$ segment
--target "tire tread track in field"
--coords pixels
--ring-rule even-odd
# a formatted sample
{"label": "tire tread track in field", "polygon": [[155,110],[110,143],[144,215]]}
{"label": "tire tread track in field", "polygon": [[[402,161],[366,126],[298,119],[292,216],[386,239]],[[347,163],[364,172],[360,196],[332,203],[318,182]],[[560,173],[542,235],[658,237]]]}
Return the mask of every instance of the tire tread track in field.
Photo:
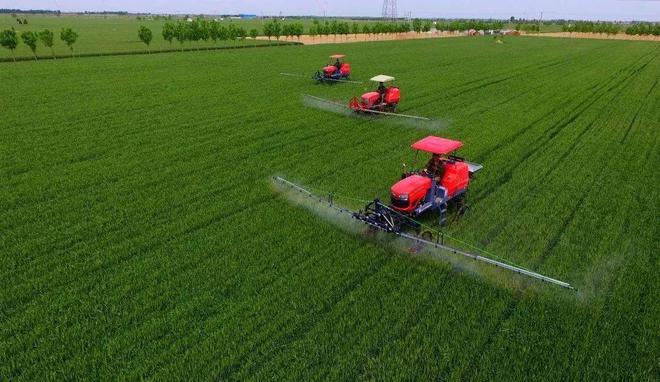
{"label": "tire tread track in field", "polygon": [[[591,131],[596,122],[605,119],[603,115],[599,115],[586,125],[574,140],[552,165],[547,167],[539,178],[522,199],[519,199],[511,212],[511,216],[515,216],[520,211],[532,200],[539,188],[545,184],[546,179],[559,168],[559,164],[563,162],[577,147],[585,137],[587,133]],[[514,220],[512,219],[505,224],[496,225],[487,233],[481,241],[481,245],[487,245],[501,233]],[[508,183],[512,178],[512,173],[511,176],[505,178]],[[611,108],[608,108],[607,115],[611,114]]]}
{"label": "tire tread track in field", "polygon": [[[573,100],[569,98],[564,102],[551,110],[525,127],[515,132],[512,136],[507,138],[496,145],[490,150],[483,155],[476,158],[479,162],[486,162],[494,153],[510,144],[519,138],[530,129],[536,126],[540,122],[550,116],[556,115],[556,113],[572,103]],[[601,93],[601,90],[609,84],[621,79],[620,75],[634,67],[634,65],[643,60],[647,56],[654,52],[650,52],[639,57],[627,66],[616,71],[609,79],[604,82],[597,82],[585,91],[593,93],[586,98],[571,111],[571,113],[577,109],[583,104],[588,102],[591,97]]]}
{"label": "tire tread track in field", "polygon": [[[550,252],[554,249],[560,238],[563,233],[575,216],[577,211],[582,205],[583,200],[588,196],[596,185],[601,176],[607,166],[602,166],[598,176],[594,177],[589,186],[585,188],[578,202],[567,219],[563,223],[558,233],[555,234],[543,252],[534,268],[538,269],[542,266],[549,256]],[[492,345],[503,324],[512,316],[515,311],[518,304],[522,301],[521,296],[513,299],[505,309],[499,318],[496,325],[489,335],[487,339],[481,347],[482,350],[476,353],[481,355],[488,347]],[[480,358],[475,356],[471,365],[465,370],[472,371],[477,370],[477,365]],[[608,290],[614,287],[614,278],[611,279]],[[619,83],[626,83],[628,78],[623,80]],[[466,379],[466,374],[461,377]],[[606,93],[602,93],[599,97]],[[643,67],[647,66],[644,63]],[[611,87],[608,91],[614,88]],[[621,150],[620,145],[618,150]],[[634,71],[636,74],[638,71]]]}
{"label": "tire tread track in field", "polygon": [[[513,165],[506,170],[500,177],[489,186],[475,195],[477,200],[481,200],[486,198],[504,184],[511,180],[514,172],[518,167],[524,163],[539,150],[543,150],[548,142],[549,142],[566,127],[574,122],[587,110],[604,96],[619,86],[623,85],[624,87],[630,85],[629,79],[632,75],[638,73],[635,71],[618,82],[614,85],[609,87],[604,93],[601,89],[608,85],[600,86],[599,90],[590,97],[587,97],[570,111],[565,119],[554,124],[549,128],[545,130],[545,134],[540,135],[534,142],[528,145],[531,149],[525,154],[518,158]],[[611,80],[617,80],[614,76]],[[512,142],[509,139],[507,143]]]}
{"label": "tire tread track in field", "polygon": [[658,81],[657,77],[656,79],[651,87],[645,96],[643,101],[639,103],[641,104],[640,105],[635,114],[629,125],[627,126],[626,131],[624,135],[621,139],[619,143],[624,144],[633,126],[637,120],[641,111],[643,108],[646,102],[650,99],[650,95],[652,94],[655,89],[658,82]]}

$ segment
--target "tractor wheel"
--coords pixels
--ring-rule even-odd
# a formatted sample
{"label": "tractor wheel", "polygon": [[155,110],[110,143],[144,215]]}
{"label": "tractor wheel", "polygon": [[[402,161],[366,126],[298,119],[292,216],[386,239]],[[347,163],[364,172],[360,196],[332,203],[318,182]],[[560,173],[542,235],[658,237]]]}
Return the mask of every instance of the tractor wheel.
{"label": "tractor wheel", "polygon": [[[408,252],[415,254],[420,252],[426,247],[426,243],[419,241],[415,241],[413,245],[409,248]],[[433,241],[433,234],[430,230],[426,229],[427,230],[423,230],[416,235],[417,238],[426,241]]]}

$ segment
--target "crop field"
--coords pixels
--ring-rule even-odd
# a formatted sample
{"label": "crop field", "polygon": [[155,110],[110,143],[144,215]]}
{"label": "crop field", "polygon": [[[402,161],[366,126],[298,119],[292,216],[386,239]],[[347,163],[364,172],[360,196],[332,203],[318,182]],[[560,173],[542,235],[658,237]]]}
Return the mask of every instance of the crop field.
{"label": "crop field", "polygon": [[[487,37],[176,53],[0,64],[0,276],[0,380],[111,379],[247,379],[632,380],[660,379],[659,183],[660,47],[657,43],[510,37],[501,45]],[[400,177],[401,163],[412,163],[411,142],[431,134],[464,141],[463,156],[485,166],[471,184],[468,213],[447,229],[452,236],[530,269],[572,283],[578,291],[569,291],[501,271],[470,272],[443,260],[412,256],[383,242],[367,239],[295,204],[272,187],[271,177],[277,174],[310,187],[360,199],[388,198],[389,186]],[[372,84],[316,85],[304,78],[278,76],[281,71],[309,76],[337,50],[348,55],[356,81],[381,73],[395,75],[402,90],[401,112],[431,117],[444,123],[432,127],[380,118],[355,118],[305,104],[302,93],[344,102],[368,89]],[[350,208],[360,208],[359,201],[337,199]]]}
{"label": "crop field", "polygon": [[[0,14],[0,30],[15,28],[18,33],[25,31],[39,31],[45,29],[49,29],[55,33],[55,41],[54,50],[57,55],[70,55],[70,49],[59,39],[59,33],[62,28],[70,27],[80,35],[74,46],[75,54],[90,54],[126,52],[139,52],[146,51],[146,45],[139,40],[137,32],[139,27],[143,25],[149,28],[153,31],[152,51],[178,49],[181,45],[175,41],[170,45],[162,36],[162,28],[166,20],[137,20],[135,16],[94,15],[82,16],[19,15],[21,19],[26,18],[30,22],[26,25],[20,25],[8,14]],[[188,41],[184,44],[184,48],[191,48],[264,44],[264,41],[254,41],[249,39],[245,41],[197,42],[191,45]],[[222,24],[226,26],[231,22],[246,28],[257,28],[261,34],[262,28],[262,21],[248,20],[237,20],[233,21],[225,20]],[[32,51],[21,41],[16,50],[16,56],[21,57],[32,57]],[[44,57],[51,57],[51,51],[39,42],[37,54]],[[11,58],[11,52],[3,47],[0,51],[0,58]]]}

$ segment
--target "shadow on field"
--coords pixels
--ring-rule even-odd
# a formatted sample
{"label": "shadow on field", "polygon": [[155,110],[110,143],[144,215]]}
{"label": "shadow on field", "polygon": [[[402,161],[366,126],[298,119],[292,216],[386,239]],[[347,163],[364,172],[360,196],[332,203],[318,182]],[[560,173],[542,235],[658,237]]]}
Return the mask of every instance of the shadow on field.
{"label": "shadow on field", "polygon": [[449,121],[445,120],[428,120],[412,119],[403,117],[363,114],[359,114],[350,109],[339,101],[334,101],[326,100],[313,96],[303,94],[302,99],[303,104],[309,107],[320,110],[348,117],[359,119],[365,121],[377,121],[389,124],[414,128],[432,131],[438,131],[447,130],[449,126]]}

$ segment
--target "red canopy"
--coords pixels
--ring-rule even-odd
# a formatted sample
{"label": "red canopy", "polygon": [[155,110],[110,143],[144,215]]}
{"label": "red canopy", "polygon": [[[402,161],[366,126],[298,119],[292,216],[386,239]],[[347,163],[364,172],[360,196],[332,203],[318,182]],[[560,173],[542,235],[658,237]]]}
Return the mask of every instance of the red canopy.
{"label": "red canopy", "polygon": [[436,154],[447,154],[452,152],[463,146],[462,142],[438,137],[432,136],[427,137],[414,143],[411,147],[415,149]]}

